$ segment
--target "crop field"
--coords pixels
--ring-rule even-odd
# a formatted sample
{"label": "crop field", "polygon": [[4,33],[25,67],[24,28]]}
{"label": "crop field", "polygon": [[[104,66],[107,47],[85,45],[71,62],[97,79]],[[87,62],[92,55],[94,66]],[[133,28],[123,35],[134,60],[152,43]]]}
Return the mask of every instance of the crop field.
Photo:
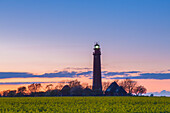
{"label": "crop field", "polygon": [[170,98],[168,97],[10,97],[1,97],[0,100],[0,112],[3,113],[13,113],[17,112],[24,113],[31,113],[35,112],[37,113],[41,112],[52,113],[56,113],[60,112],[67,113],[75,113],[79,112],[88,113],[102,112],[109,113],[114,112],[118,113],[118,112],[122,113],[129,112],[142,112],[147,113],[145,112],[151,113],[149,112],[159,113],[161,112],[166,113],[170,113]]}

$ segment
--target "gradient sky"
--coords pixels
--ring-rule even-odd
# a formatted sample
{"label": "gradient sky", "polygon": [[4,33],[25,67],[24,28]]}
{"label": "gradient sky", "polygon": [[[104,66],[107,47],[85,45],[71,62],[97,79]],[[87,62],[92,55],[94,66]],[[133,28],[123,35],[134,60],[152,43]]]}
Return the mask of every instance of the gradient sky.
{"label": "gradient sky", "polygon": [[0,72],[28,72],[36,74],[40,74],[57,70],[61,71],[70,68],[92,68],[92,58],[93,46],[95,42],[100,42],[102,53],[102,71],[112,71],[116,72],[123,71],[138,71],[155,73],[170,69],[170,17],[170,1],[166,0],[56,0],[14,0],[1,0],[0,3]]}

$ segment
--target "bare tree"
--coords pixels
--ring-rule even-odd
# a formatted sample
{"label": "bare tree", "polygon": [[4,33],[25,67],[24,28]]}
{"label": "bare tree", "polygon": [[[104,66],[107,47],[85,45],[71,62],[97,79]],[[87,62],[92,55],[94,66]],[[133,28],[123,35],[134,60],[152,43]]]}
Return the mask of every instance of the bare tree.
{"label": "bare tree", "polygon": [[24,86],[22,86],[18,88],[17,92],[23,94],[25,93],[26,89],[26,87]]}
{"label": "bare tree", "polygon": [[61,90],[64,86],[65,83],[58,83],[55,88],[56,89],[57,89]]}
{"label": "bare tree", "polygon": [[10,91],[11,90],[6,90],[4,91],[3,92],[3,96],[8,96],[8,94]]}
{"label": "bare tree", "polygon": [[144,86],[140,85],[141,86],[136,86],[138,87],[134,88],[133,92],[137,95],[141,95],[145,93],[146,93],[147,90]]}
{"label": "bare tree", "polygon": [[137,83],[137,82],[130,79],[125,79],[125,80],[120,82],[119,85],[123,87],[127,92],[131,94]]}
{"label": "bare tree", "polygon": [[53,87],[53,84],[48,84],[46,87],[47,92],[48,91],[51,91]]}
{"label": "bare tree", "polygon": [[34,83],[30,85],[29,84],[28,88],[30,92],[35,92],[33,93],[40,91],[38,90],[42,87],[40,83]]}
{"label": "bare tree", "polygon": [[111,82],[102,82],[102,90],[105,91],[106,91],[106,89],[110,86]]}
{"label": "bare tree", "polygon": [[81,86],[80,84],[80,80],[79,82],[76,78],[76,80],[71,80],[73,81],[68,82],[70,88],[74,87]]}

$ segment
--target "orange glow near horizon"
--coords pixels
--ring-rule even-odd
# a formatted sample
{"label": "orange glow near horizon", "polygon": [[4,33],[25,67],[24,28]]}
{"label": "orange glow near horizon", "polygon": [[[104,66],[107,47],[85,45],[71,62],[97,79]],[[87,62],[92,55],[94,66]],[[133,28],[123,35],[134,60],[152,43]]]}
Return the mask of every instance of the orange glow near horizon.
{"label": "orange glow near horizon", "polygon": [[[28,82],[56,82],[66,81],[73,80],[77,79],[78,80],[82,83],[89,83],[87,84],[92,85],[92,79],[88,79],[90,78],[88,77],[81,76],[81,77],[70,78],[66,77],[62,77],[48,78],[37,78],[39,77],[35,78],[12,78],[4,79],[0,79],[0,82]],[[169,86],[170,81],[169,79],[167,80],[161,80],[145,79],[136,79],[134,80],[138,82],[138,85],[142,85],[146,87],[147,88],[147,92],[159,92],[163,90],[165,90],[170,91],[170,87],[166,87]],[[26,86],[29,84],[20,84],[18,85],[0,85],[0,91],[6,90],[10,89],[15,90],[20,86]],[[107,79],[103,78],[102,81],[103,82],[107,81],[112,82],[115,80],[113,79]],[[42,83],[45,84],[49,84],[51,83]],[[56,84],[57,83],[53,83],[51,84]]]}

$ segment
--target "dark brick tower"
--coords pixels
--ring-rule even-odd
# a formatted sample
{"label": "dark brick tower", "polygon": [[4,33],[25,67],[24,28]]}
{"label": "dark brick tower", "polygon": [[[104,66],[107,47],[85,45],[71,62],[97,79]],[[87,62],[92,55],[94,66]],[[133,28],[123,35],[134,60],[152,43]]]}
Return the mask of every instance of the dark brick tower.
{"label": "dark brick tower", "polygon": [[101,65],[100,54],[101,56],[100,48],[99,44],[96,43],[94,47],[94,52],[93,53],[94,57],[93,66],[93,90],[96,91],[102,91],[101,75]]}

